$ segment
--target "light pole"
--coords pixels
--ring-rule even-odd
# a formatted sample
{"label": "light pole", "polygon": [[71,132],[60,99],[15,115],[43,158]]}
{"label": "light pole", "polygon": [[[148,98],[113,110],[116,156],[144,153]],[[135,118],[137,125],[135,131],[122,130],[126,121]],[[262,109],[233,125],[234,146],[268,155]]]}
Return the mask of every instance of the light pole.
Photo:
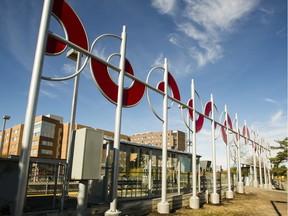
{"label": "light pole", "polygon": [[4,139],[5,133],[5,131],[6,121],[10,119],[10,116],[6,115],[4,115],[3,118],[3,125],[1,137],[0,148],[0,157],[2,154],[2,147]]}

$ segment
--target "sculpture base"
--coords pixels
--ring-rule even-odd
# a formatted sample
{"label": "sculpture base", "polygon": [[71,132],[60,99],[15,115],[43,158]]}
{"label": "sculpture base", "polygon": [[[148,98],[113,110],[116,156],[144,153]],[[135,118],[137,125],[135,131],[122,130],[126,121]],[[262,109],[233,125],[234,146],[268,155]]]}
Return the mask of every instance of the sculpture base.
{"label": "sculpture base", "polygon": [[169,204],[168,202],[162,203],[163,202],[157,204],[157,212],[160,214],[168,214],[170,213]]}
{"label": "sculpture base", "polygon": [[105,216],[119,216],[121,213],[121,211],[115,210],[117,211],[113,211],[109,210],[105,212]]}
{"label": "sculpture base", "polygon": [[226,198],[229,199],[233,199],[234,195],[233,191],[229,190],[231,191],[227,191],[226,194]]}
{"label": "sculpture base", "polygon": [[242,182],[237,182],[237,193],[243,194],[244,192],[244,183]]}
{"label": "sculpture base", "polygon": [[220,197],[218,193],[211,193],[210,198],[210,202],[213,204],[219,204],[220,202]]}
{"label": "sculpture base", "polygon": [[190,208],[195,209],[199,209],[200,204],[199,203],[199,198],[197,197],[191,197],[189,201],[190,201],[189,204]]}
{"label": "sculpture base", "polygon": [[258,188],[259,184],[258,186],[258,181],[257,180],[253,180],[253,187],[257,187]]}

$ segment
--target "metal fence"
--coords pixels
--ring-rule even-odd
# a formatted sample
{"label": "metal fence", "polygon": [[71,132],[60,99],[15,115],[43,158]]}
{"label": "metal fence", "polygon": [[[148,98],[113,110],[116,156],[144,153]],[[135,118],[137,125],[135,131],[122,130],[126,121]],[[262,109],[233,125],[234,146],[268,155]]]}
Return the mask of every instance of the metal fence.
{"label": "metal fence", "polygon": [[[77,207],[78,181],[69,181],[68,194],[64,194],[65,189],[64,176],[67,161],[63,160],[31,158],[29,168],[27,194],[24,212],[28,212],[50,210],[59,210],[65,208],[74,209]],[[159,173],[152,178],[152,184],[149,189],[147,179],[147,173],[137,172],[137,175],[130,172],[131,176],[125,178],[119,175],[118,184],[118,197],[122,200],[128,200],[159,197],[161,193],[161,173]],[[18,161],[6,159],[4,164],[1,160],[0,169],[3,175],[0,175],[0,183],[2,179],[5,184],[1,184],[0,198],[3,197],[2,205],[0,204],[0,214],[2,209],[13,209],[13,200],[16,195],[16,191],[11,195],[11,200],[5,190],[7,186],[7,191],[11,192],[11,188],[15,188],[17,177]],[[108,167],[108,180],[102,174],[102,179],[89,182],[89,196],[94,204],[105,203],[109,202],[111,168]],[[173,171],[167,175],[167,193],[179,193],[183,194],[191,192],[192,180],[192,176],[191,172],[180,172],[180,179],[177,172]],[[212,192],[212,173],[207,173],[203,176],[199,177],[198,191],[203,193],[207,191]],[[217,192],[221,195],[227,188],[227,174],[217,173]],[[232,183],[236,184],[232,178]]]}

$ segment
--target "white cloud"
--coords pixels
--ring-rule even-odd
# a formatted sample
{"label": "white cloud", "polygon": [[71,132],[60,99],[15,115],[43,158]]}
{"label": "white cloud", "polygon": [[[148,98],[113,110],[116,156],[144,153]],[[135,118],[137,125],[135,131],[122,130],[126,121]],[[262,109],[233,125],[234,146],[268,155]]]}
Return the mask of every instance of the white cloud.
{"label": "white cloud", "polygon": [[[193,0],[173,1],[169,4],[166,4],[171,1],[158,0],[156,1],[152,1],[152,5],[162,14],[167,14],[171,15],[180,33],[186,35],[190,41],[183,39],[183,35],[177,36],[177,33],[169,34],[169,41],[179,47],[186,47],[189,55],[197,62],[198,66],[203,66],[209,63],[214,63],[223,57],[223,52],[221,44],[225,35],[226,34],[234,31],[236,23],[245,18],[247,14],[253,10],[259,1],[260,0],[253,0],[249,1],[241,0],[217,0],[213,1],[207,0]],[[172,13],[171,4],[174,8]]]}
{"label": "white cloud", "polygon": [[283,37],[281,38],[286,37],[287,37],[287,28],[285,25],[284,27],[280,29],[280,30],[276,32],[276,35],[279,37]]}
{"label": "white cloud", "polygon": [[277,105],[280,103],[270,98],[264,98],[265,101],[269,103],[277,104]]}
{"label": "white cloud", "polygon": [[176,0],[152,0],[152,6],[158,9],[161,14],[172,14],[174,9],[175,9],[175,6]]}
{"label": "white cloud", "polygon": [[69,63],[65,63],[63,66],[62,70],[67,74],[71,74],[70,75],[75,73],[75,64]]}
{"label": "white cloud", "polygon": [[41,95],[46,96],[52,99],[58,98],[56,97],[58,96],[52,93],[41,89],[40,92]]}
{"label": "white cloud", "polygon": [[187,4],[185,12],[186,17],[191,21],[195,22],[209,32],[213,32],[217,30],[223,31],[221,30],[229,31],[230,29],[236,21],[242,18],[255,7],[255,4],[259,1],[255,0],[248,1],[244,0],[219,0],[213,1],[205,0],[201,0],[190,1],[186,0],[186,4]]}
{"label": "white cloud", "polygon": [[164,62],[164,60],[163,53],[160,53],[159,55],[155,60],[152,65],[153,66],[163,66]]}
{"label": "white cloud", "polygon": [[283,119],[283,112],[284,111],[280,110],[274,114],[273,115],[271,118],[271,120],[272,124],[276,124],[280,121],[279,120]]}
{"label": "white cloud", "polygon": [[273,145],[275,140],[281,140],[288,136],[288,132],[287,115],[283,110],[279,110],[270,116],[270,117],[271,118],[266,121],[257,122],[253,123],[253,124],[255,131],[259,131],[261,132],[260,136],[264,137],[264,139],[271,143]]}

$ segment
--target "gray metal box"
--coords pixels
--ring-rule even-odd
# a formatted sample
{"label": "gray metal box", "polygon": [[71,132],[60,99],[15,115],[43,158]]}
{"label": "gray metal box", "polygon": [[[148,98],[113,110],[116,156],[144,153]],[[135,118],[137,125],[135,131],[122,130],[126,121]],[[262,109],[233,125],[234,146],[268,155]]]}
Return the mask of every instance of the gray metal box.
{"label": "gray metal box", "polygon": [[75,131],[74,148],[72,167],[71,174],[71,179],[73,180],[92,179],[100,179],[101,175],[100,176],[101,166],[102,153],[103,139],[103,133],[89,128],[83,128]]}

